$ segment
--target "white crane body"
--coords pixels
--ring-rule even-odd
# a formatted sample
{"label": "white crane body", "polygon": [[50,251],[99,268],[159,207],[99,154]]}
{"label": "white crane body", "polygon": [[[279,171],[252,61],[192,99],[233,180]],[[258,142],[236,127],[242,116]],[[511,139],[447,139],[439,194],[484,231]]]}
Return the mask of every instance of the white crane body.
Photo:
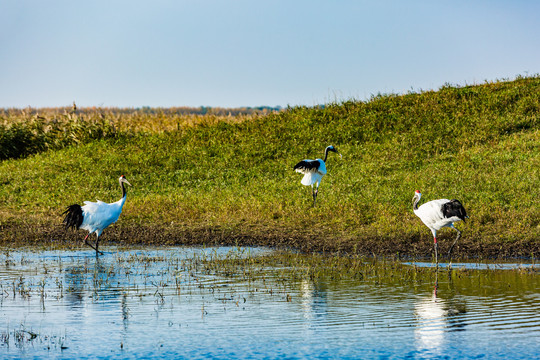
{"label": "white crane body", "polygon": [[418,207],[414,212],[428,228],[432,231],[434,238],[436,238],[436,232],[444,227],[449,227],[454,228],[453,223],[461,220],[458,216],[445,217],[441,210],[443,205],[451,201],[447,199],[439,199],[430,201]]}
{"label": "white crane body", "polygon": [[123,206],[126,200],[125,196],[120,200],[113,203],[108,203],[98,200],[96,202],[84,201],[85,205],[81,207],[83,214],[83,221],[80,228],[89,231],[89,233],[96,233],[99,238],[103,230],[113,223],[117,221],[122,211]]}

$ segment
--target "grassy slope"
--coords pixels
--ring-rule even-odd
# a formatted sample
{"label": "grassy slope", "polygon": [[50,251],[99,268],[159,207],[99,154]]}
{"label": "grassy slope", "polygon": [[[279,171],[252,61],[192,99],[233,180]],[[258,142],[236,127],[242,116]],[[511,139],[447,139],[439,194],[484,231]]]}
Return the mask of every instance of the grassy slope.
{"label": "grassy slope", "polygon": [[[226,121],[182,127],[175,131],[135,133],[40,154],[25,159],[3,161],[0,165],[0,222],[6,226],[1,236],[4,241],[16,238],[14,223],[30,229],[24,235],[57,227],[62,209],[68,204],[88,200],[116,201],[121,196],[116,178],[124,173],[133,185],[119,223],[104,233],[113,240],[147,241],[154,233],[148,229],[161,229],[180,242],[191,231],[225,235],[235,239],[253,237],[263,243],[279,242],[307,249],[351,250],[387,253],[403,252],[426,254],[431,247],[431,232],[413,215],[411,201],[415,189],[422,190],[424,201],[443,197],[460,199],[470,214],[470,221],[458,225],[464,232],[460,251],[471,255],[491,254],[530,255],[539,251],[540,227],[539,197],[540,193],[540,77],[465,87],[444,87],[438,91],[400,96],[378,96],[367,102],[349,102],[318,108],[298,107],[285,112],[243,121]],[[300,159],[321,157],[324,146],[334,144],[343,155],[343,161],[331,153],[327,163],[328,175],[323,179],[317,208],[311,208],[310,189],[299,184],[302,176],[291,169]],[[442,230],[443,248],[455,234],[450,230]],[[48,237],[62,236],[54,233]]]}

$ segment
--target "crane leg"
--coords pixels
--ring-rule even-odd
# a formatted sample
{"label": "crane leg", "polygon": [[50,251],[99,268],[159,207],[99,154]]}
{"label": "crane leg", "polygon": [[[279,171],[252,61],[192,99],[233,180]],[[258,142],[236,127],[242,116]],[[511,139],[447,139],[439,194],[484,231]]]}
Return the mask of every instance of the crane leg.
{"label": "crane leg", "polygon": [[438,247],[437,240],[438,239],[434,238],[434,245],[435,259],[437,267],[438,269]]}
{"label": "crane leg", "polygon": [[98,253],[102,255],[103,255],[103,252],[99,251],[97,247],[98,247],[98,245],[99,237],[96,242],[96,246],[94,246],[87,240],[90,234],[90,233],[83,239],[84,243],[96,251],[96,256],[98,256]]}
{"label": "crane leg", "polygon": [[461,236],[461,232],[457,229],[456,228],[457,233],[458,233],[456,238],[451,246],[449,252],[448,251],[448,256],[451,260],[451,253],[455,245],[460,238]]}
{"label": "crane leg", "polygon": [[98,247],[96,247],[89,242],[87,241],[85,241],[86,245],[90,246],[90,247],[96,251],[96,256],[98,256],[98,253],[102,255],[103,255],[103,252],[100,251],[96,248]]}
{"label": "crane leg", "polygon": [[314,188],[313,189],[313,196],[314,202],[313,201],[313,206],[314,208],[316,204],[316,200],[318,193],[318,188],[320,184],[321,183],[316,183],[316,187]]}
{"label": "crane leg", "polygon": [[96,242],[96,248],[95,246],[96,253],[96,257],[100,256],[99,255],[99,254],[103,255],[103,253],[98,250],[99,242],[99,237],[97,237]]}

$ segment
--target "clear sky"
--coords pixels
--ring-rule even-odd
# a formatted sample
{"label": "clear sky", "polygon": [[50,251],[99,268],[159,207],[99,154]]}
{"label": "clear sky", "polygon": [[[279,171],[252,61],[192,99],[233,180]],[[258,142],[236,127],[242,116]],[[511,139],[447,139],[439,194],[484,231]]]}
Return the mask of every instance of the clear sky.
{"label": "clear sky", "polygon": [[376,93],[399,93],[440,88],[445,83],[463,85],[540,73],[540,0],[451,0],[371,0],[318,0],[146,0],[91,0],[0,0],[0,107],[39,107],[70,106],[74,100],[79,106],[128,107],[210,106],[217,107],[310,105],[352,99],[365,99]]}

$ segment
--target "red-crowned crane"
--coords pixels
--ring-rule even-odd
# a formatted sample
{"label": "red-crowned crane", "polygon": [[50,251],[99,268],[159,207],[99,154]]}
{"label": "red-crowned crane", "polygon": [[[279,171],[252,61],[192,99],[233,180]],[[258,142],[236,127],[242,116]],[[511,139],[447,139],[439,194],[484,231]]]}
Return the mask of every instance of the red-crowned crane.
{"label": "red-crowned crane", "polygon": [[[117,221],[122,211],[123,206],[126,200],[127,194],[124,184],[131,185],[123,174],[119,179],[119,183],[122,189],[122,197],[119,201],[112,203],[106,203],[99,200],[96,202],[84,201],[84,207],[77,204],[70,205],[62,215],[66,215],[62,223],[68,228],[81,228],[89,231],[83,241],[96,251],[96,256],[103,253],[98,250],[99,242],[99,237],[104,229],[113,223]],[[88,237],[95,232],[96,236],[95,246],[88,242]]]}
{"label": "red-crowned crane", "polygon": [[334,146],[331,145],[327,147],[326,146],[324,160],[320,159],[313,160],[307,159],[301,161],[294,166],[294,171],[304,174],[304,176],[301,181],[303,185],[307,186],[311,185],[312,189],[312,194],[314,201],[312,206],[315,206],[318,192],[318,188],[321,182],[323,176],[327,173],[325,164],[329,151],[336,152],[342,159],[342,156],[337,150]]}
{"label": "red-crowned crane", "polygon": [[435,256],[436,262],[438,265],[437,248],[437,231],[444,227],[449,227],[455,229],[457,232],[457,236],[449,250],[448,255],[450,257],[451,252],[461,235],[461,231],[454,227],[453,223],[461,220],[465,221],[468,217],[465,209],[459,200],[454,199],[450,200],[446,199],[440,199],[427,202],[420,206],[418,204],[422,195],[417,189],[413,198],[413,211],[431,231],[433,235],[434,241]]}

